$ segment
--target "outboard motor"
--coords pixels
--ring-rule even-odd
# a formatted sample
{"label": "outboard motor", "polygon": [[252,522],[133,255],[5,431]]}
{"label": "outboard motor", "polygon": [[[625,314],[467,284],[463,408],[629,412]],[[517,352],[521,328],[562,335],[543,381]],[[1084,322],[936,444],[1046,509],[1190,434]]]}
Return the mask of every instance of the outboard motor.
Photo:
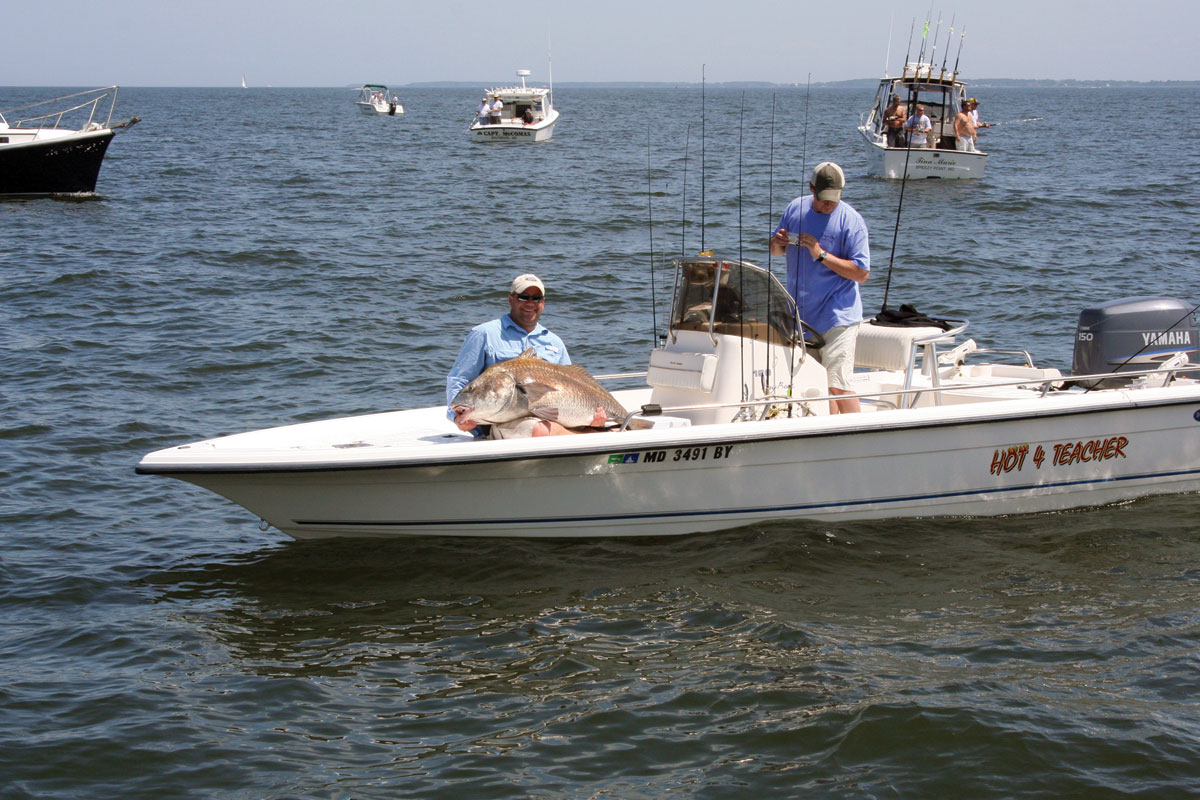
{"label": "outboard motor", "polygon": [[[1160,297],[1136,297],[1111,302],[1100,306],[1083,309],[1080,313],[1074,350],[1072,374],[1080,375],[1153,369],[1176,354],[1185,351],[1191,363],[1200,363],[1195,307],[1179,299]],[[1134,379],[1112,378],[1100,381],[1079,383],[1090,388],[1105,388],[1124,385]]]}

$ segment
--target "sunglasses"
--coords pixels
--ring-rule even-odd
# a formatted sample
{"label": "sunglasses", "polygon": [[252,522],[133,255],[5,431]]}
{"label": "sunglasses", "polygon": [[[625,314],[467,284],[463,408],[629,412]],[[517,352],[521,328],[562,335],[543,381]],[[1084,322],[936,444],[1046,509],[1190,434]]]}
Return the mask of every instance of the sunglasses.
{"label": "sunglasses", "polygon": [[546,296],[542,295],[535,295],[527,293],[521,293],[516,295],[517,299],[524,302],[544,302]]}

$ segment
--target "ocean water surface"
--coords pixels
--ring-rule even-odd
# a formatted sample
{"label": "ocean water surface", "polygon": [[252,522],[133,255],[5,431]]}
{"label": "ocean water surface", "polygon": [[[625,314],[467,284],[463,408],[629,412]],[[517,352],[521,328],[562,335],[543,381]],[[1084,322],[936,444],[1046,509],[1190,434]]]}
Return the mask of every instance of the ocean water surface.
{"label": "ocean water surface", "polygon": [[[1200,136],[1182,109],[1200,98],[1194,89],[972,89],[991,128],[980,139],[991,158],[983,181],[897,183],[869,179],[855,128],[871,90],[701,90],[687,89],[559,89],[556,137],[541,145],[472,144],[465,135],[477,90],[399,89],[404,117],[368,117],[355,110],[353,89],[122,89],[117,115],[143,118],[112,143],[94,197],[0,200],[0,798],[154,797],[303,798],[1190,797],[1200,785],[1200,529],[1195,496],[1174,496],[1064,513],[1002,518],[771,524],[678,538],[591,541],[449,540],[293,542],[217,496],[182,483],[132,473],[144,452],[191,440],[292,422],[441,402],[447,371],[469,326],[500,314],[511,277],[534,270],[549,288],[544,321],[567,339],[574,360],[596,373],[641,369],[666,315],[670,257],[706,247],[768,263],[764,238],[817,161],[839,161],[849,177],[845,196],[871,226],[873,269],[863,303],[878,309],[891,271],[889,302],[968,319],[981,346],[1026,347],[1040,364],[1068,368],[1080,308],[1147,293],[1198,302]],[[1094,128],[1096,107],[1141,123],[1146,135]],[[0,108],[58,93],[55,89],[2,89]]]}

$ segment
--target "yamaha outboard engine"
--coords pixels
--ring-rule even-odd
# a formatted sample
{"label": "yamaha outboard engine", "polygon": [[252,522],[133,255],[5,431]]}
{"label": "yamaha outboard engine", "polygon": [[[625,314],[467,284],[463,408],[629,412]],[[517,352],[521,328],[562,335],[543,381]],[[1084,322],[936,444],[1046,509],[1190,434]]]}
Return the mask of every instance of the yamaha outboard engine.
{"label": "yamaha outboard engine", "polygon": [[[1139,297],[1125,299],[1082,310],[1079,317],[1073,359],[1072,374],[1081,375],[1153,369],[1176,354],[1185,351],[1191,363],[1200,363],[1195,307],[1179,299],[1160,297]],[[1132,379],[1111,378],[1101,381],[1079,383],[1092,388],[1119,386],[1129,383]]]}

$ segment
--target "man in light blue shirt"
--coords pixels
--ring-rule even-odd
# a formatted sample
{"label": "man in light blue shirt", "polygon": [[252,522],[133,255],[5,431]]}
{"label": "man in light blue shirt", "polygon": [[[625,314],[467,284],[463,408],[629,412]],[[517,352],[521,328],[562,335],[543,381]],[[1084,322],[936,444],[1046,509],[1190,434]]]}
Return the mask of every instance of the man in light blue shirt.
{"label": "man in light blue shirt", "polygon": [[[863,319],[859,285],[869,278],[870,259],[867,227],[861,215],[841,198],[845,182],[843,170],[834,162],[823,162],[815,168],[809,186],[812,195],[797,198],[788,205],[770,242],[770,253],[787,256],[787,289],[796,302],[801,319],[823,335],[826,343],[818,357],[828,373],[830,394],[853,394],[850,379],[853,369],[857,326]],[[831,413],[851,413],[861,410],[857,398],[830,402]]]}
{"label": "man in light blue shirt", "polygon": [[[448,409],[459,392],[486,369],[494,364],[517,357],[527,348],[532,347],[540,358],[551,363],[566,365],[571,363],[566,347],[562,339],[540,324],[539,320],[545,306],[545,288],[541,280],[534,274],[523,274],[513,280],[508,297],[510,312],[500,318],[478,325],[470,331],[447,378],[446,400]],[[459,423],[451,407],[448,414],[460,429],[481,436],[474,422]]]}

